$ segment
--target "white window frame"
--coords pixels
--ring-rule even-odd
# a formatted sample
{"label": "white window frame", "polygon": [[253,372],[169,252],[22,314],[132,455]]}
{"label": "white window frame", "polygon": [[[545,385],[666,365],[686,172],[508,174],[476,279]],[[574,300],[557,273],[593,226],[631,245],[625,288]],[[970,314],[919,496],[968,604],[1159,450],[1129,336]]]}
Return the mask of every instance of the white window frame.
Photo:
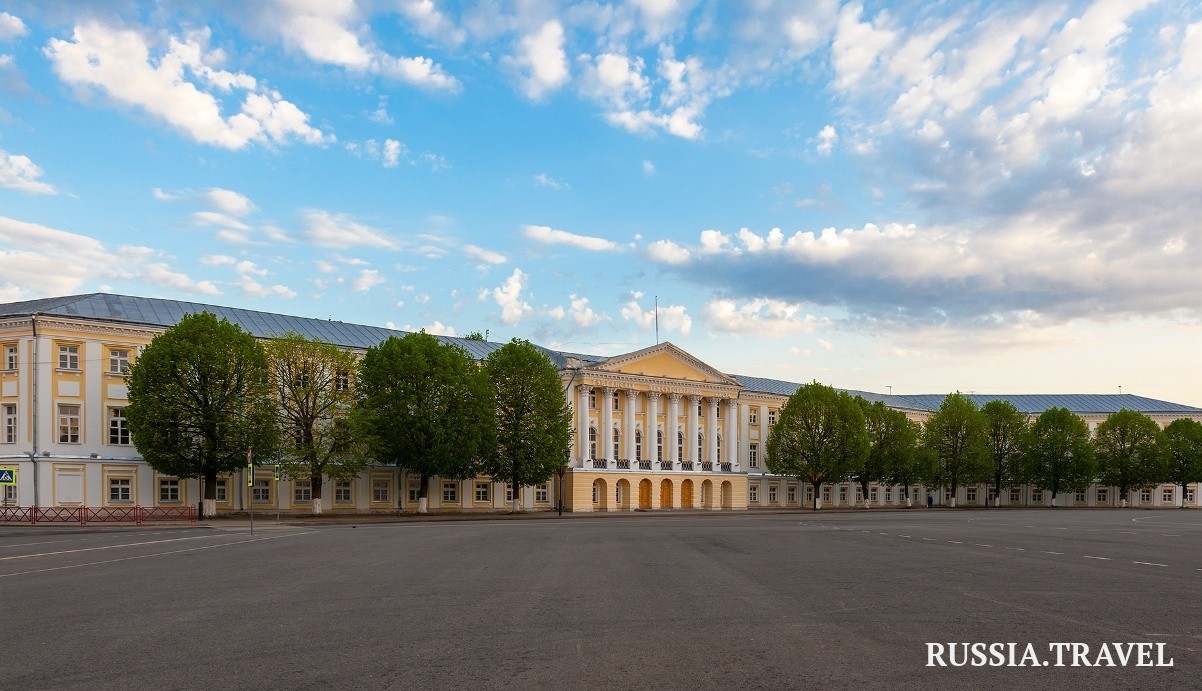
{"label": "white window frame", "polygon": [[109,365],[108,372],[111,374],[117,374],[124,375],[128,373],[131,350],[128,348],[109,348]]}
{"label": "white window frame", "polygon": [[226,503],[228,502],[228,479],[224,478],[217,478],[215,485],[215,502]]}
{"label": "white window frame", "polygon": [[353,481],[349,480],[336,480],[333,482],[334,488],[334,504],[352,504],[354,500]]}
{"label": "white window frame", "polygon": [[1074,492],[1074,503],[1086,503],[1086,490],[1081,490]]}
{"label": "white window frame", "polygon": [[977,500],[977,487],[966,487],[965,492],[966,502],[971,502],[975,503]]}
{"label": "white window frame", "polygon": [[758,424],[758,412],[753,408],[749,410],[749,424],[754,425]]}
{"label": "white window frame", "polygon": [[797,503],[797,487],[794,485],[788,485],[786,492],[786,504],[793,504]]}
{"label": "white window frame", "polygon": [[612,435],[613,459],[618,459],[621,457],[620,450],[620,431],[616,428],[612,430]]}
{"label": "white window frame", "polygon": [[749,445],[748,462],[750,468],[758,468],[758,444],[753,443]]}
{"label": "white window frame", "polygon": [[77,344],[60,344],[58,352],[58,370],[79,371],[80,367],[79,354],[80,346]]}
{"label": "white window frame", "polygon": [[541,484],[535,485],[535,503],[549,503],[549,487],[548,483],[543,483]]}
{"label": "white window frame", "polygon": [[758,503],[758,483],[752,483],[748,485],[748,499],[749,503]]}
{"label": "white window frame", "polygon": [[5,344],[5,352],[4,369],[7,371],[14,371],[18,369],[19,360],[18,355],[19,352],[17,344]]}
{"label": "white window frame", "polygon": [[1144,488],[1140,490],[1140,503],[1151,503],[1153,494],[1151,488]]}
{"label": "white window frame", "polygon": [[457,503],[459,500],[459,483],[456,481],[444,480],[441,484],[441,494],[443,503]]}
{"label": "white window frame", "polygon": [[159,478],[158,485],[158,502],[161,504],[177,504],[182,503],[182,489],[180,480],[176,478]]}
{"label": "white window frame", "polygon": [[293,503],[298,504],[311,503],[313,496],[311,479],[295,479],[293,482]]}
{"label": "white window frame", "polygon": [[18,435],[18,408],[16,403],[7,403],[3,405],[4,425],[4,443],[16,443]]}
{"label": "white window frame", "polygon": [[407,495],[409,503],[415,503],[420,501],[421,487],[421,483],[420,478],[414,477],[409,477],[407,480]]}
{"label": "white window frame", "polygon": [[1109,504],[1109,488],[1105,487],[1098,487],[1095,491],[1095,501],[1100,504]]}
{"label": "white window frame", "polygon": [[129,477],[108,477],[108,503],[124,505],[127,504],[133,505],[133,478]]}
{"label": "white window frame", "polygon": [[777,503],[777,483],[771,483],[768,487],[768,504]]}
{"label": "white window frame", "polygon": [[380,503],[387,504],[391,503],[391,483],[388,478],[372,478],[372,499],[373,503]]}
{"label": "white window frame", "polygon": [[108,445],[117,446],[130,446],[132,443],[124,406],[113,406],[108,409],[109,414],[108,419],[107,441]]}
{"label": "white window frame", "polygon": [[491,483],[487,482],[474,482],[474,503],[491,503]]}
{"label": "white window frame", "polygon": [[271,484],[272,480],[269,478],[262,478],[256,477],[253,481],[252,488],[250,486],[251,504],[271,504]]}
{"label": "white window frame", "polygon": [[514,488],[511,482],[505,482],[505,502],[510,504],[513,500],[514,492]]}
{"label": "white window frame", "polygon": [[777,421],[778,411],[774,409],[770,409],[768,413],[768,425],[771,426],[775,425]]}
{"label": "white window frame", "polygon": [[65,444],[82,444],[82,405],[76,404],[59,403],[57,407],[58,415],[58,443]]}
{"label": "white window frame", "polygon": [[1010,495],[1009,499],[1010,503],[1016,504],[1021,502],[1021,488],[1010,488]]}
{"label": "white window frame", "polygon": [[1043,493],[1042,489],[1037,488],[1032,490],[1031,501],[1037,503],[1043,503]]}
{"label": "white window frame", "polygon": [[1173,504],[1175,500],[1175,488],[1162,488],[1162,497],[1161,499],[1162,503]]}

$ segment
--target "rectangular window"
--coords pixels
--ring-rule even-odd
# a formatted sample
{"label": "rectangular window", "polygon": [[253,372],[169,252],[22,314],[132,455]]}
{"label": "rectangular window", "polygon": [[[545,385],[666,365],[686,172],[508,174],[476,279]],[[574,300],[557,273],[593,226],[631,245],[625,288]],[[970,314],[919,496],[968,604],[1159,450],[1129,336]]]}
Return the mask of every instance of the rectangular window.
{"label": "rectangular window", "polygon": [[293,480],[293,502],[297,504],[309,503],[312,499],[312,487],[311,480],[298,480]]}
{"label": "rectangular window", "polygon": [[620,411],[619,396],[616,392],[612,397],[612,411]]}
{"label": "rectangular window", "polygon": [[505,483],[505,502],[510,503],[513,501],[514,491],[512,483]]}
{"label": "rectangular window", "polygon": [[758,424],[758,414],[757,410],[753,408],[749,410],[749,424],[754,425]]}
{"label": "rectangular window", "polygon": [[590,389],[588,396],[588,405],[590,409],[597,409],[596,393],[594,389]]}
{"label": "rectangular window", "polygon": [[826,502],[830,502],[831,498],[831,492],[829,486],[824,486],[822,489],[822,501]]}
{"label": "rectangular window", "polygon": [[109,499],[110,503],[132,503],[132,480],[129,478],[109,478]]}
{"label": "rectangular window", "polygon": [[1096,491],[1096,502],[1100,504],[1108,504],[1108,488],[1098,488]]}
{"label": "rectangular window", "polygon": [[444,481],[442,484],[442,503],[454,503],[458,501],[458,483],[453,481]]}
{"label": "rectangular window", "polygon": [[412,503],[417,503],[420,499],[420,478],[410,478],[408,481],[408,501]]}
{"label": "rectangular window", "polygon": [[124,408],[113,407],[109,409],[109,424],[108,443],[111,445],[130,445],[130,434],[126,419]]}
{"label": "rectangular window", "polygon": [[812,504],[814,496],[813,487],[812,485],[807,485],[805,491],[805,495],[807,504]]}
{"label": "rectangular window", "polygon": [[863,501],[863,495],[862,490],[857,484],[855,491],[855,497],[857,502]]}
{"label": "rectangular window", "polygon": [[18,347],[15,345],[5,345],[4,350],[4,369],[9,370],[16,370],[18,366]]}
{"label": "rectangular window", "polygon": [[846,502],[848,494],[846,486],[839,486],[839,502]]}
{"label": "rectangular window", "polygon": [[758,503],[758,484],[749,484],[748,489],[749,493],[748,495],[748,499],[750,503]]}
{"label": "rectangular window", "polygon": [[341,504],[348,504],[353,502],[352,481],[348,480],[339,480],[334,483],[334,502]]}
{"label": "rectangular window", "polygon": [[477,503],[490,503],[490,483],[486,482],[476,482],[474,485],[474,501]]}
{"label": "rectangular window", "polygon": [[1190,489],[1185,492],[1185,503],[1190,504],[1195,503],[1195,498],[1194,500],[1195,495],[1194,490]]}
{"label": "rectangular window", "polygon": [[3,500],[4,505],[9,506],[18,505],[17,489],[16,485],[4,485]]}
{"label": "rectangular window", "polygon": [[997,498],[998,494],[997,488],[988,488],[988,497],[989,501],[993,501]]}
{"label": "rectangular window", "polygon": [[535,503],[549,503],[549,489],[548,484],[544,483],[535,486]]}
{"label": "rectangular window", "polygon": [[1140,494],[1140,503],[1150,503],[1152,500],[1152,493],[1151,489],[1141,489]]}
{"label": "rectangular window", "polygon": [[251,489],[251,499],[252,503],[266,504],[271,502],[271,480],[267,478],[260,479],[256,478]]}
{"label": "rectangular window", "polygon": [[1085,491],[1077,491],[1074,495],[1074,499],[1076,503],[1084,503],[1086,500],[1086,495]]}
{"label": "rectangular window", "polygon": [[334,378],[334,387],[335,391],[343,392],[350,390],[350,373],[344,370],[335,371]]}
{"label": "rectangular window", "polygon": [[378,478],[373,480],[372,491],[372,501],[375,503],[391,503],[390,496],[390,480]]}
{"label": "rectangular window", "polygon": [[130,351],[127,349],[110,349],[109,354],[109,373],[118,374],[127,374],[129,369],[129,361]]}
{"label": "rectangular window", "polygon": [[1013,504],[1018,504],[1021,500],[1021,490],[1018,488],[1011,488],[1009,501]]}
{"label": "rectangular window", "polygon": [[227,480],[224,478],[219,478],[216,482],[216,492],[215,501],[223,503],[228,502],[228,489]]}
{"label": "rectangular window", "polygon": [[946,504],[950,503],[952,495],[950,490],[944,490],[943,497],[943,503]]}
{"label": "rectangular window", "polygon": [[1174,489],[1162,489],[1162,503],[1172,504],[1174,501]]}
{"label": "rectangular window", "polygon": [[1042,491],[1041,489],[1032,489],[1031,499],[1032,503],[1042,503],[1043,500]]}
{"label": "rectangular window", "polygon": [[966,502],[977,502],[977,488],[971,487],[966,489]]}
{"label": "rectangular window", "polygon": [[180,481],[177,479],[168,479],[164,478],[159,480],[159,503],[179,503],[181,499],[180,496]]}
{"label": "rectangular window", "polygon": [[795,504],[797,502],[796,495],[797,490],[796,486],[790,485],[787,489],[787,503],[791,504]]}
{"label": "rectangular window", "polygon": [[80,444],[80,406],[71,404],[58,404],[58,418],[59,428],[58,441],[61,443]]}
{"label": "rectangular window", "polygon": [[775,425],[777,420],[777,410],[771,408],[768,413],[768,425],[771,426]]}
{"label": "rectangular window", "polygon": [[768,503],[777,503],[777,485],[771,483],[768,488]]}
{"label": "rectangular window", "polygon": [[884,491],[884,502],[892,502],[892,487],[886,487]]}
{"label": "rectangular window", "polygon": [[748,463],[750,468],[758,468],[758,444],[749,444]]}
{"label": "rectangular window", "polygon": [[59,361],[58,368],[64,370],[79,370],[79,345],[61,345],[59,348]]}
{"label": "rectangular window", "polygon": [[870,501],[877,501],[878,494],[878,490],[875,486],[869,489],[869,497]]}
{"label": "rectangular window", "polygon": [[6,404],[3,406],[4,420],[4,435],[3,439],[5,443],[17,443],[17,426],[18,422],[17,413],[17,404]]}

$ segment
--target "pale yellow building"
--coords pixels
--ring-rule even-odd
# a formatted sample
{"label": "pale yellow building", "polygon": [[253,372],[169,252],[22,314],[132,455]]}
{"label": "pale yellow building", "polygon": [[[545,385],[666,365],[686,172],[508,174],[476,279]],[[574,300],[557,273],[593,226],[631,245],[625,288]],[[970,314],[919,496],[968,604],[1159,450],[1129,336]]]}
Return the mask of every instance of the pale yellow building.
{"label": "pale yellow building", "polygon": [[[6,469],[15,482],[1,486],[0,503],[9,506],[71,507],[188,506],[200,500],[198,482],[159,475],[142,462],[125,423],[126,371],[143,347],[186,313],[206,310],[233,322],[260,339],[270,339],[292,331],[361,353],[397,332],[374,327],[169,300],[96,293],[0,305],[0,417],[0,478]],[[782,405],[799,384],[772,379],[727,374],[667,342],[610,358],[542,349],[559,370],[573,418],[573,444],[563,478],[521,489],[520,503],[529,510],[552,510],[560,500],[568,511],[799,509],[813,504],[812,486],[766,472],[764,446]],[[418,479],[393,466],[371,466],[354,480],[327,483],[322,506],[326,512],[392,512],[417,508]],[[248,482],[245,469],[222,479],[217,491],[219,511],[309,512],[312,491],[308,481],[277,478],[271,465],[263,465]],[[1181,416],[1202,420],[1202,409],[1130,395],[1004,396],[1030,415],[1061,404],[1080,414],[1094,428],[1109,413],[1125,407],[1146,412],[1163,425]],[[510,505],[512,488],[481,476],[468,481],[433,479],[429,508],[441,511],[498,511]],[[824,506],[906,505],[902,487],[874,484],[863,498],[857,485],[823,485],[820,498]],[[920,421],[938,407],[943,395],[899,396],[853,392],[903,411]],[[1137,492],[1132,503],[1139,506],[1197,505],[1197,494],[1166,485]],[[1116,489],[1094,486],[1084,492],[1061,496],[1059,505],[1114,506]],[[1003,505],[1048,505],[1050,497],[1034,488],[1018,487],[998,498]],[[502,344],[445,337],[481,360]],[[983,505],[988,499],[984,485],[959,488],[959,505]],[[933,491],[936,503],[947,503],[952,497]],[[925,502],[926,489],[916,488],[911,496]],[[979,404],[998,396],[975,396]]]}

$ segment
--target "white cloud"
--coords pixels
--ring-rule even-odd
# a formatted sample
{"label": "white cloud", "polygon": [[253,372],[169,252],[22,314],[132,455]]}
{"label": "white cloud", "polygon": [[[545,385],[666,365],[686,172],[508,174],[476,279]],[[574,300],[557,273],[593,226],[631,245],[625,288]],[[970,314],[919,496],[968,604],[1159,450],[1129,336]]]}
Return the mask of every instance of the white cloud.
{"label": "white cloud", "polygon": [[648,160],[644,160],[642,163],[642,169],[645,175],[650,176],[656,174],[656,167],[652,161]]}
{"label": "white cloud", "polygon": [[[253,76],[218,69],[225,54],[208,48],[209,30],[189,32],[184,38],[169,37],[167,51],[152,57],[151,46],[142,35],[131,29],[109,26],[93,20],[75,27],[71,40],[51,39],[44,50],[60,80],[77,87],[96,87],[118,103],[138,107],[201,143],[237,150],[252,142],[282,144],[295,140],[317,145],[333,141],[333,137],[308,125],[308,116],[276,92],[261,89]],[[226,117],[217,93],[228,93],[235,89],[248,92],[238,113]]]}
{"label": "white cloud", "polygon": [[278,284],[267,286],[261,284],[248,276],[242,275],[236,284],[237,288],[247,297],[258,298],[274,297],[288,299],[296,298],[297,293],[293,290],[282,284]]}
{"label": "white cloud", "polygon": [[204,193],[203,197],[209,204],[220,212],[234,216],[245,216],[255,210],[254,204],[244,195],[235,191],[214,187]]}
{"label": "white cloud", "polygon": [[510,61],[523,72],[522,89],[528,98],[537,100],[556,90],[570,79],[564,46],[565,36],[563,26],[557,19],[546,22],[535,31],[522,37],[518,45],[518,52]]}
{"label": "white cloud", "polygon": [[[692,325],[692,319],[683,305],[667,305],[658,307],[658,321],[661,332],[676,331],[684,335],[689,335]],[[623,318],[636,324],[645,330],[653,330],[656,326],[657,310],[654,305],[645,311],[637,300],[643,295],[637,292],[631,300],[627,301],[621,308],[620,313]]]}
{"label": "white cloud", "polygon": [[587,328],[596,324],[605,319],[604,315],[596,313],[589,305],[589,299],[572,294],[570,297],[570,306],[568,310],[568,316],[578,326]]}
{"label": "white cloud", "polygon": [[23,36],[28,33],[27,26],[20,18],[6,12],[0,12],[0,40],[8,40],[18,37]]}
{"label": "white cloud", "polygon": [[773,299],[757,298],[739,305],[735,300],[725,299],[712,300],[706,304],[703,314],[707,326],[719,332],[741,333],[764,337],[780,337],[788,334],[808,332],[824,322],[810,314],[805,314],[801,305]]}
{"label": "white cloud", "polygon": [[204,280],[196,281],[183,272],[173,270],[167,263],[157,262],[145,265],[140,273],[140,278],[168,290],[214,295],[220,294],[220,292],[212,281]]}
{"label": "white cloud", "polygon": [[529,239],[548,244],[564,244],[592,251],[612,251],[620,249],[617,243],[605,239],[592,236],[579,235],[545,226],[528,225],[523,228],[523,234]]}
{"label": "white cloud", "polygon": [[816,138],[817,140],[816,149],[817,153],[822,156],[829,156],[838,140],[838,135],[834,127],[828,124],[821,129]]}
{"label": "white cloud", "polygon": [[389,113],[387,109],[387,96],[381,95],[379,98],[376,110],[368,114],[368,119],[374,122],[381,124],[390,125],[394,123],[394,119]]}
{"label": "white cloud", "polygon": [[365,292],[369,291],[373,288],[386,282],[386,279],[380,275],[379,271],[374,269],[365,269],[360,271],[358,277],[352,281],[351,286],[353,290],[360,292]]}
{"label": "white cloud", "polygon": [[58,194],[53,185],[39,180],[43,171],[26,156],[8,153],[0,149],[0,186],[25,192],[40,194]]}
{"label": "white cloud", "polygon": [[398,165],[401,156],[404,151],[404,145],[396,139],[385,139],[382,156],[383,165],[390,168]]}
{"label": "white cloud", "polygon": [[251,230],[250,226],[243,222],[237,219],[225,214],[212,211],[200,211],[192,214],[191,217],[192,222],[198,225],[215,226],[232,230],[245,232]]}
{"label": "white cloud", "polygon": [[[457,335],[456,330],[453,326],[445,325],[437,320],[430,324],[419,328],[429,334],[453,337]],[[415,331],[413,327],[406,325],[405,328],[406,331]]]}
{"label": "white cloud", "polygon": [[544,173],[539,173],[533,178],[538,185],[551,188],[557,190],[565,190],[570,189],[570,185],[553,178]]}
{"label": "white cloud", "polygon": [[302,213],[303,235],[305,240],[317,246],[341,248],[353,246],[363,246],[384,249],[397,249],[399,245],[382,231],[355,221],[345,215],[316,210],[309,210]]}
{"label": "white cloud", "polygon": [[504,323],[511,325],[519,323],[522,319],[532,313],[533,308],[521,298],[524,287],[526,276],[520,269],[515,268],[513,272],[505,282],[491,291],[492,298],[502,310],[501,318]]}
{"label": "white cloud", "polygon": [[505,256],[494,251],[469,244],[463,247],[464,254],[483,265],[496,265],[505,263],[507,260]]}
{"label": "white cloud", "polygon": [[216,266],[227,265],[232,266],[236,264],[237,260],[233,257],[226,255],[206,255],[198,258],[198,263],[207,266]]}
{"label": "white cloud", "polygon": [[687,264],[690,260],[690,254],[689,250],[670,240],[659,240],[649,244],[647,248],[647,253],[650,259],[658,263],[673,265],[680,265]]}
{"label": "white cloud", "polygon": [[401,12],[423,36],[434,38],[444,43],[455,45],[461,44],[466,39],[467,35],[465,31],[454,24],[453,20],[439,10],[437,5],[431,0],[401,0],[399,7]]}

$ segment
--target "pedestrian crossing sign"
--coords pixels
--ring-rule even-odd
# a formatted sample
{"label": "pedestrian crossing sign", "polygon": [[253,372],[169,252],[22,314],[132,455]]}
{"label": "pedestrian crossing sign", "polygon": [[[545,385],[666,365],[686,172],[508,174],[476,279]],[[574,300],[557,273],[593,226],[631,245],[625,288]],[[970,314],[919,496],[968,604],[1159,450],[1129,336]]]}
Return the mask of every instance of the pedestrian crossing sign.
{"label": "pedestrian crossing sign", "polygon": [[0,485],[16,485],[16,470],[13,468],[0,468]]}

